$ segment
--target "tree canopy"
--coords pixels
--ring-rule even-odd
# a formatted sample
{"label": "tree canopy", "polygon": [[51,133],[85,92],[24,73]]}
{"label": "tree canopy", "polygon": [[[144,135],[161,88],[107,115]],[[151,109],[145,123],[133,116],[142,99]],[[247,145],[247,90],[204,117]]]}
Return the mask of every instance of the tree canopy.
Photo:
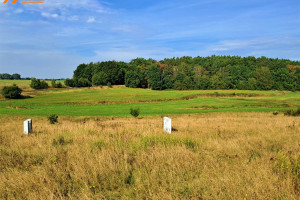
{"label": "tree canopy", "polygon": [[0,74],[0,79],[13,80],[20,80],[21,79],[21,75],[16,73],[12,74],[13,75],[6,73],[2,73],[4,74]]}
{"label": "tree canopy", "polygon": [[[213,55],[208,57],[189,57],[165,58],[164,60],[158,61],[151,59],[137,58],[132,60],[128,63],[122,62],[112,61],[84,64],[80,64],[74,72],[73,79],[66,79],[66,85],[73,87],[86,87],[86,85],[105,85],[109,82],[114,85],[121,85],[125,84],[127,87],[138,88],[150,88],[154,90],[175,89],[181,90],[188,89],[235,89],[258,90],[269,90],[273,89],[280,90],[291,90],[293,91],[300,90],[300,62],[283,59],[261,57],[257,58],[251,56],[247,57],[233,56],[217,56]],[[79,79],[85,80],[86,84],[77,84]]]}

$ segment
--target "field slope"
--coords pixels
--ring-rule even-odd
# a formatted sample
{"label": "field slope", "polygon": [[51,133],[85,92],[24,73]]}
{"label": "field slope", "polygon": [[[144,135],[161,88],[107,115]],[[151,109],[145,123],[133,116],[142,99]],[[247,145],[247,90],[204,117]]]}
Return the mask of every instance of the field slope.
{"label": "field slope", "polygon": [[129,108],[140,108],[141,112],[141,116],[155,115],[178,114],[204,113],[211,112],[267,112],[298,108],[300,104],[300,92],[270,91],[253,91],[231,90],[198,90],[178,91],[172,90],[160,91],[156,91],[144,89],[134,89],[117,86],[114,88],[91,88],[57,89],[25,91],[23,94],[26,98],[25,99],[11,100],[0,98],[0,116],[47,116],[51,114],[56,114],[60,116],[118,116],[122,117],[129,116]]}

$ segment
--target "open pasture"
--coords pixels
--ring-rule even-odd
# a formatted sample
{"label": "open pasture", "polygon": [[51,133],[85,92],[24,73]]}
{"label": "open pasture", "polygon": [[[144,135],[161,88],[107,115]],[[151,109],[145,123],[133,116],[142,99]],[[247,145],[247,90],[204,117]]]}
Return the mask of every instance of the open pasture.
{"label": "open pasture", "polygon": [[52,114],[56,114],[60,116],[115,116],[124,117],[129,116],[129,108],[140,108],[140,116],[176,114],[185,114],[215,112],[267,112],[278,111],[297,108],[300,104],[300,92],[276,91],[218,90],[188,90],[184,91],[172,90],[159,91],[144,89],[138,89],[126,88],[123,86],[114,86],[114,88],[103,87],[81,88],[70,88],[27,91],[23,92],[25,99],[9,100],[0,97],[0,116],[48,116]]}

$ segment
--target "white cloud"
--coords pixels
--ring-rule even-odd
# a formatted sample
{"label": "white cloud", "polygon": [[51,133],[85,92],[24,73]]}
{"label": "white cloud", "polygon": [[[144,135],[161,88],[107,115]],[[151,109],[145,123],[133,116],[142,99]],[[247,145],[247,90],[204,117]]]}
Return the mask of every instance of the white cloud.
{"label": "white cloud", "polygon": [[299,59],[300,49],[300,39],[295,37],[296,38],[290,37],[277,36],[275,37],[261,38],[257,38],[238,40],[225,40],[215,44],[211,45],[207,45],[203,50],[212,54],[218,54],[235,55],[239,54],[241,56],[249,56],[249,55],[258,57],[262,56],[273,57],[293,59],[295,60]]}
{"label": "white cloud", "polygon": [[55,13],[53,14],[45,12],[43,12],[40,14],[44,17],[49,18],[58,18],[59,16],[59,15]]}
{"label": "white cloud", "polygon": [[82,35],[81,36],[88,34],[91,34],[92,33],[89,29],[78,27],[65,27],[63,28],[53,35],[56,35],[54,36],[67,37],[74,37]]}
{"label": "white cloud", "polygon": [[[31,5],[21,5],[25,8],[24,9],[32,13],[37,12],[35,13],[40,13],[40,15],[44,17],[70,21],[78,21],[79,19],[80,18],[76,15],[79,11],[80,13],[81,18],[89,16],[88,15],[88,13],[93,13],[97,15],[111,13],[110,9],[106,6],[104,6],[97,0],[62,0],[56,1],[54,0],[50,1],[51,0],[47,1],[43,4]],[[93,19],[90,19],[89,22],[94,22]]]}
{"label": "white cloud", "polygon": [[219,44],[208,46],[209,49],[214,50],[224,51],[228,50],[232,50],[251,49],[271,49],[276,46],[278,45],[295,44],[295,42],[299,44],[300,44],[299,40],[295,38],[283,38],[275,37],[271,38],[269,37],[267,38],[257,38],[238,40],[228,40],[220,41]]}
{"label": "white cloud", "polygon": [[19,14],[24,12],[24,10],[19,8],[18,10],[17,8],[14,12],[15,14]]}
{"label": "white cloud", "polygon": [[226,48],[214,48],[211,50],[216,51],[226,51],[230,49]]}
{"label": "white cloud", "polygon": [[79,17],[75,15],[73,16],[68,17],[68,20],[71,21],[78,21],[79,19]]}
{"label": "white cloud", "polygon": [[96,19],[93,17],[89,17],[87,21],[87,23],[92,23],[96,22]]}
{"label": "white cloud", "polygon": [[114,27],[112,29],[113,31],[117,31],[120,32],[118,31],[128,33],[132,32],[138,28],[136,26],[126,25],[120,25],[122,26]]}
{"label": "white cloud", "polygon": [[109,12],[109,8],[105,7],[97,0],[60,0],[58,1],[48,1],[43,4],[31,5],[24,5],[25,7],[29,9],[38,11],[39,10],[44,10],[53,11],[55,10],[66,11],[70,9],[82,9],[99,12],[104,13],[105,11],[105,13]]}

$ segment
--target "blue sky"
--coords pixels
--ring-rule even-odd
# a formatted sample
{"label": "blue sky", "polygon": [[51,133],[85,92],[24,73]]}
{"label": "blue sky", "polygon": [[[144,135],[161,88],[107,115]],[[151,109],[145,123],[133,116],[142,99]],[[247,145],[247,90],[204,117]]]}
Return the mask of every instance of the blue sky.
{"label": "blue sky", "polygon": [[295,60],[300,60],[300,0],[251,0],[247,1],[239,0],[152,0],[113,0],[109,1],[91,0],[47,0],[42,4],[25,4],[18,0],[16,4],[11,4],[12,0],[5,4],[0,3],[0,73],[19,73],[24,77],[52,78],[71,77],[73,72],[80,63],[85,63],[110,60],[127,61],[137,57],[151,58],[159,60],[166,57],[222,55],[261,56],[284,58]]}

